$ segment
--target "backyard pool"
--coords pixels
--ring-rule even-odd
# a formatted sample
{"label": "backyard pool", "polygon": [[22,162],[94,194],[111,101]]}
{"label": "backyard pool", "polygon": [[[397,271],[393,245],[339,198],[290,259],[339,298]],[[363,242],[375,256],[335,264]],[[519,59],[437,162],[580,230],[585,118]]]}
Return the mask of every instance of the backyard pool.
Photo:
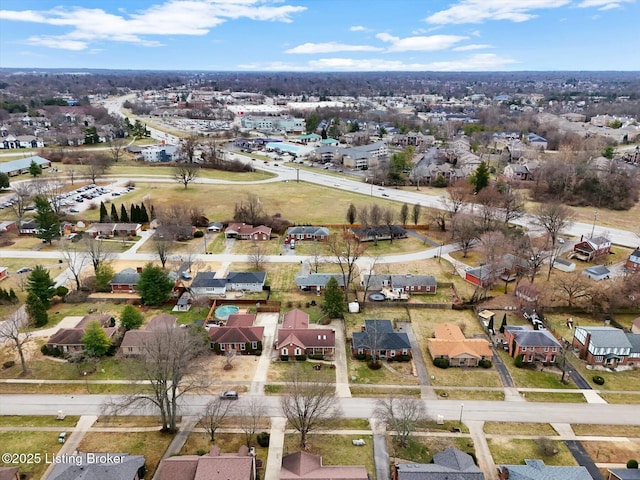
{"label": "backyard pool", "polygon": [[224,305],[215,309],[214,316],[218,319],[223,320],[227,320],[230,315],[239,313],[240,308],[234,305]]}

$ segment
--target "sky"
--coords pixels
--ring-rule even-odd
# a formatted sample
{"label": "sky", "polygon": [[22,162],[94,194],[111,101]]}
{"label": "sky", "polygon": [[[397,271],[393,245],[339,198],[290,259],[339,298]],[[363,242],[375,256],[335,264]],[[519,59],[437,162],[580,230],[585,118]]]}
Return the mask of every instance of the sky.
{"label": "sky", "polygon": [[0,67],[26,68],[92,68],[150,70],[246,71],[550,71],[607,70],[640,71],[640,0],[56,0],[0,0]]}

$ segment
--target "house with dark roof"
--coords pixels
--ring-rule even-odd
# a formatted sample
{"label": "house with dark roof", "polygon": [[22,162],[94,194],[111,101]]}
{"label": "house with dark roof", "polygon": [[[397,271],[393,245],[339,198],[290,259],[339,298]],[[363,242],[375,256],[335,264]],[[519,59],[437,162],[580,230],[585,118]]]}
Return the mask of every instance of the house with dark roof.
{"label": "house with dark roof", "polygon": [[364,466],[344,466],[340,465],[324,466],[322,462],[322,457],[303,451],[299,451],[282,457],[282,464],[279,477],[280,480],[300,480],[304,479],[321,480],[329,479],[334,480],[368,480],[369,476]]}
{"label": "house with dark roof", "polygon": [[140,270],[132,268],[127,268],[115,274],[109,283],[112,293],[136,293],[136,286],[140,279]]}
{"label": "house with dark roof", "polygon": [[210,346],[217,352],[223,354],[231,351],[241,354],[255,354],[262,351],[262,342],[264,331],[264,327],[254,325],[256,314],[231,314],[227,320],[225,326],[213,326],[209,328],[208,332],[210,340]]}
{"label": "house with dark roof", "polygon": [[141,328],[126,331],[120,345],[120,354],[127,356],[131,356],[144,355],[147,343],[152,338],[155,331],[164,330],[177,327],[177,318],[169,314],[163,313],[153,317],[148,323]]}
{"label": "house with dark roof", "polygon": [[225,278],[216,278],[216,272],[199,272],[194,279],[189,287],[193,295],[224,295],[226,292],[226,286],[227,282]]}
{"label": "house with dark roof", "polygon": [[629,256],[625,263],[625,268],[631,272],[640,271],[640,248],[636,248]]}
{"label": "house with dark roof", "polygon": [[303,291],[312,291],[318,293],[322,292],[331,278],[335,278],[340,288],[344,290],[345,287],[343,274],[339,273],[313,273],[306,275],[302,275],[296,276],[295,281],[296,285]]}
{"label": "house with dark roof", "polygon": [[609,474],[606,480],[640,480],[640,469],[618,468],[610,468],[608,470]]}
{"label": "house with dark roof", "polygon": [[489,343],[486,339],[480,338],[466,338],[463,333],[457,325],[450,323],[437,324],[434,328],[434,338],[428,338],[428,348],[432,359],[440,358],[444,358],[449,360],[451,366],[478,366],[480,361],[485,360],[490,360],[494,357]]}
{"label": "house with dark roof", "polygon": [[548,330],[533,330],[529,325],[521,326],[506,325],[504,329],[504,333],[506,344],[508,348],[509,355],[515,358],[522,354],[525,363],[538,363],[547,364],[555,362],[562,346]]}
{"label": "house with dark roof", "polygon": [[578,242],[574,245],[572,256],[582,261],[590,262],[597,258],[610,253],[611,247],[611,241],[604,237],[598,236],[587,239],[583,238]]}
{"label": "house with dark roof", "polygon": [[239,291],[262,292],[266,279],[266,272],[229,272],[226,277],[227,285],[227,290],[235,291]]}
{"label": "house with dark roof", "polygon": [[381,241],[407,238],[407,234],[405,229],[397,225],[386,226],[380,225],[378,226],[371,226],[351,228],[350,231],[359,242]]}
{"label": "house with dark roof", "polygon": [[437,294],[437,282],[434,276],[430,275],[398,274],[374,274],[366,276],[364,281],[367,285],[369,290],[381,290],[387,288],[394,290],[398,289],[408,293],[422,293]]}
{"label": "house with dark roof", "polygon": [[371,355],[374,351],[377,358],[391,358],[402,355],[402,356],[411,355],[411,345],[407,333],[394,331],[391,320],[373,319],[365,320],[365,324],[361,327],[361,331],[352,333],[352,355]]}
{"label": "house with dark roof", "polygon": [[138,236],[142,230],[142,225],[138,223],[94,223],[84,232],[88,235],[93,237],[102,236]]}
{"label": "house with dark roof", "polygon": [[286,356],[319,355],[325,357],[333,357],[335,350],[335,330],[328,328],[309,328],[309,315],[305,312],[296,309],[284,314],[282,325],[278,330],[276,342],[275,346],[280,356]]}
{"label": "house with dark roof", "polygon": [[395,471],[392,479],[396,480],[484,480],[485,476],[470,455],[456,448],[452,447],[438,453],[433,456],[433,463],[428,464],[414,463],[400,463],[395,466]]}
{"label": "house with dark roof", "polygon": [[593,480],[593,478],[584,466],[546,466],[543,460],[533,459],[524,459],[525,465],[498,465],[498,480]]}
{"label": "house with dark roof", "polygon": [[506,178],[510,180],[518,180],[522,181],[531,180],[532,176],[531,172],[527,166],[522,164],[508,164],[504,169],[503,173]]}
{"label": "house with dark roof", "polygon": [[248,225],[244,223],[231,223],[225,230],[225,238],[234,238],[240,240],[246,240],[265,241],[270,240],[272,228],[263,225],[255,227],[252,225]]}
{"label": "house with dark roof", "polygon": [[146,472],[145,463],[145,457],[141,455],[130,455],[126,453],[93,453],[75,452],[73,462],[54,463],[53,468],[47,478],[51,480],[101,480],[105,479],[114,480],[139,480],[143,478]]}
{"label": "house with dark roof", "polygon": [[38,223],[34,220],[28,220],[21,223],[19,231],[20,235],[35,235],[40,232],[40,228]]}
{"label": "house with dark roof", "polygon": [[327,241],[329,237],[329,228],[318,226],[294,226],[287,229],[286,237],[288,240],[305,241]]}
{"label": "house with dark roof", "polygon": [[157,480],[208,480],[212,479],[237,480],[256,480],[256,472],[255,457],[250,455],[248,447],[242,445],[237,453],[221,453],[219,446],[213,446],[210,452],[203,455],[181,455],[169,457],[162,460],[154,477]]}
{"label": "house with dark roof", "polygon": [[87,325],[93,321],[97,321],[100,325],[109,339],[113,338],[117,331],[113,324],[113,318],[109,315],[99,316],[87,315],[80,320],[73,328],[60,328],[49,338],[46,344],[48,348],[60,350],[64,354],[70,354],[76,352],[80,352],[84,350],[84,344],[82,340]]}
{"label": "house with dark roof", "polygon": [[572,344],[578,351],[579,358],[583,360],[588,364],[594,366],[601,366],[609,368],[624,367],[634,367],[640,365],[640,334],[626,333],[621,329],[610,327],[576,327]]}

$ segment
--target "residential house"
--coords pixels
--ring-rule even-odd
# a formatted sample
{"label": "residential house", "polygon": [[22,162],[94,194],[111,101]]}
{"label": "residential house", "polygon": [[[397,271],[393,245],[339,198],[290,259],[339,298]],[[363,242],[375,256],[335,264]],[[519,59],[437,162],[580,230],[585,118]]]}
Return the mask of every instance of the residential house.
{"label": "residential house", "polygon": [[541,136],[534,133],[528,133],[527,137],[526,139],[530,146],[538,150],[546,150],[548,144],[547,139]]}
{"label": "residential house", "polygon": [[93,237],[102,236],[138,236],[142,229],[142,225],[138,223],[93,223],[86,231],[85,233]]}
{"label": "residential house", "polygon": [[117,330],[113,325],[111,316],[106,315],[104,316],[85,316],[72,328],[60,328],[54,334],[50,336],[46,344],[48,348],[53,349],[57,348],[64,354],[70,354],[76,352],[80,352],[84,350],[84,344],[82,340],[86,327],[91,321],[96,320],[100,323],[107,337],[111,339],[116,334]]}
{"label": "residential house", "polygon": [[528,263],[525,259],[509,254],[505,254],[496,261],[490,264],[487,264],[465,271],[465,280],[477,286],[484,288],[490,286],[499,280],[507,281],[513,281],[528,270]]}
{"label": "residential house", "polygon": [[262,343],[264,327],[253,325],[256,318],[256,314],[233,314],[228,317],[225,326],[212,326],[208,332],[210,340],[210,347],[216,351],[223,354],[230,351],[243,354],[255,354],[262,351]]}
{"label": "residential house", "polygon": [[145,325],[139,329],[128,330],[123,337],[120,347],[120,353],[125,356],[135,356],[144,354],[146,348],[146,344],[153,335],[155,331],[167,330],[176,327],[177,323],[177,317],[164,313],[155,316]]}
{"label": "residential house", "polygon": [[503,173],[506,178],[511,181],[523,181],[532,180],[532,173],[526,165],[520,164],[508,164],[504,169]]}
{"label": "residential house", "polygon": [[219,446],[213,446],[210,452],[203,455],[181,455],[168,457],[162,460],[154,477],[157,480],[208,480],[212,479],[237,480],[256,480],[256,472],[255,457],[251,455],[248,448],[242,445],[236,454],[221,453]]}
{"label": "residential house", "polygon": [[0,234],[7,232],[12,231],[16,229],[16,222],[12,220],[7,220],[9,221],[0,221]]}
{"label": "residential house", "polygon": [[402,356],[411,355],[411,345],[407,333],[394,331],[391,320],[365,320],[365,324],[361,327],[361,331],[352,333],[352,355],[372,355],[373,351],[378,358],[391,358],[402,355]]}
{"label": "residential house", "polygon": [[518,284],[515,290],[515,296],[521,300],[526,303],[534,304],[538,302],[540,294],[540,292],[538,288],[528,281],[524,280]]}
{"label": "residential house", "polygon": [[451,366],[478,366],[481,360],[492,360],[493,354],[489,343],[486,339],[480,338],[465,338],[463,333],[457,325],[450,323],[437,324],[434,328],[434,338],[428,339],[428,346],[430,354],[433,359],[440,358],[445,358],[449,360]]}
{"label": "residential house", "polygon": [[636,248],[629,256],[625,264],[626,269],[631,272],[640,271],[640,248]]}
{"label": "residential house", "polygon": [[21,480],[19,472],[19,467],[4,467],[0,466],[0,480]]}
{"label": "residential house", "polygon": [[555,258],[557,259],[554,259],[553,267],[561,271],[571,273],[569,272],[574,272],[576,268],[576,264],[570,261],[559,258]]}
{"label": "residential house", "polygon": [[405,229],[397,225],[386,226],[380,225],[378,226],[370,226],[354,228],[351,228],[350,231],[359,242],[379,241],[407,238],[407,234]]}
{"label": "residential house", "polygon": [[609,474],[606,480],[640,480],[640,469],[618,468],[612,468],[608,469]]}
{"label": "residential house", "polygon": [[140,273],[141,269],[127,268],[115,274],[109,283],[112,293],[136,293],[136,286],[140,279]]}
{"label": "residential house", "polygon": [[225,234],[226,238],[234,238],[240,240],[248,240],[265,241],[270,239],[272,228],[263,225],[256,227],[242,223],[231,223],[225,230]]}
{"label": "residential house", "polygon": [[638,334],[640,334],[640,317],[636,318],[632,321],[631,333]]}
{"label": "residential house", "polygon": [[343,466],[339,465],[325,466],[322,463],[322,457],[303,451],[299,451],[282,457],[282,464],[279,477],[280,480],[299,480],[306,479],[321,480],[325,479],[338,480],[368,480],[369,476],[364,466]]}
{"label": "residential house", "polygon": [[35,235],[39,233],[40,229],[39,225],[36,221],[32,220],[28,220],[21,223],[19,231],[20,235]]}
{"label": "residential house", "polygon": [[430,275],[396,274],[375,274],[366,276],[364,281],[367,285],[369,290],[381,290],[387,288],[394,290],[400,290],[409,293],[420,293],[437,294],[437,282],[434,276]]}
{"label": "residential house", "polygon": [[73,461],[68,462],[54,463],[53,468],[47,478],[50,480],[82,480],[95,479],[124,480],[140,480],[144,478],[146,472],[145,463],[145,457],[141,455],[130,455],[126,453],[92,453],[78,452],[74,454]]}
{"label": "residential house", "polygon": [[498,465],[498,479],[503,480],[593,480],[593,478],[584,466],[546,466],[543,460],[533,459],[524,459],[525,465]]}
{"label": "residential house", "polygon": [[190,310],[191,306],[192,296],[188,291],[185,291],[178,299],[172,311],[186,312]]}
{"label": "residential house", "polygon": [[227,285],[227,290],[236,291],[260,292],[263,290],[266,280],[266,272],[229,272],[226,277]]}
{"label": "residential house", "polygon": [[335,351],[335,330],[328,328],[309,328],[309,314],[297,309],[286,313],[283,317],[283,322],[278,332],[275,346],[280,356],[284,356],[319,355],[325,357],[334,355]]}
{"label": "residential house", "polygon": [[610,278],[611,272],[609,269],[604,266],[600,265],[596,265],[585,269],[585,270],[581,273],[589,278],[597,281]]}
{"label": "residential house", "polygon": [[226,288],[227,282],[226,278],[216,278],[216,272],[199,272],[195,277],[190,286],[191,293],[195,296],[200,295],[224,295],[226,292]]}
{"label": "residential house", "polygon": [[4,279],[4,278],[8,277],[8,271],[9,273],[8,267],[0,267],[0,280]]}
{"label": "residential house", "polygon": [[393,480],[437,480],[441,479],[464,480],[484,480],[485,476],[470,455],[454,447],[452,447],[433,455],[433,463],[426,464],[416,463],[400,463],[396,465]]}
{"label": "residential house", "polygon": [[315,226],[295,226],[287,228],[286,238],[289,240],[303,241],[301,240],[322,241],[327,241],[329,237],[329,229],[325,227]]}
{"label": "residential house", "polygon": [[578,351],[579,357],[591,366],[601,366],[609,368],[615,368],[621,366],[632,367],[640,365],[640,334],[626,333],[621,329],[610,327],[576,327],[572,344]]}
{"label": "residential house", "polygon": [[561,346],[557,339],[547,330],[533,330],[529,325],[521,326],[506,325],[504,329],[505,342],[508,348],[509,355],[515,358],[522,354],[523,361],[527,363],[535,363],[550,364],[555,362],[559,353],[561,350]]}
{"label": "residential house", "polygon": [[216,222],[211,222],[207,227],[207,231],[212,232],[218,232],[222,231],[223,227],[223,224],[220,222],[214,221]]}
{"label": "residential house", "polygon": [[296,285],[303,291],[312,291],[320,293],[325,289],[328,282],[331,278],[335,278],[340,288],[344,290],[345,287],[343,274],[339,273],[331,274],[333,273],[313,273],[309,274],[296,276],[295,281]]}
{"label": "residential house", "polygon": [[16,160],[0,163],[0,173],[6,173],[10,177],[28,173],[32,162],[34,162],[43,169],[51,167],[51,161],[39,156],[32,156]]}
{"label": "residential house", "polygon": [[589,262],[601,256],[610,254],[611,244],[610,240],[601,236],[586,239],[582,238],[580,242],[577,242],[574,246],[572,257],[577,258],[582,261]]}

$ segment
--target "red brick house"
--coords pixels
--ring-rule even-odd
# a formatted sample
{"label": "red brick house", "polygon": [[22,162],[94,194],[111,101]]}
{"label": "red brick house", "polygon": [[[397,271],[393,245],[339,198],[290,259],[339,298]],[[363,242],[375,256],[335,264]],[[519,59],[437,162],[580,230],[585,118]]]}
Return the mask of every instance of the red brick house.
{"label": "red brick house", "polygon": [[8,267],[0,267],[0,281],[8,276]]}
{"label": "red brick house", "polygon": [[310,241],[319,241],[323,242],[328,240],[329,236],[329,229],[325,227],[315,226],[294,226],[287,228],[286,239],[290,240],[303,241],[307,240]]}
{"label": "red brick house", "polygon": [[175,328],[177,324],[177,317],[171,315],[166,313],[162,313],[153,317],[143,328],[139,329],[130,330],[125,333],[120,346],[120,353],[125,356],[133,356],[145,354],[145,345],[152,336],[154,331]]}
{"label": "red brick house", "polygon": [[253,326],[256,318],[256,314],[236,314],[229,316],[225,326],[212,326],[208,331],[211,348],[222,354],[229,351],[234,351],[241,354],[255,354],[262,349],[262,341],[265,327]]}
{"label": "red brick house", "polygon": [[533,330],[528,326],[516,326],[506,325],[504,332],[505,340],[508,347],[509,355],[515,358],[520,355],[523,355],[523,361],[527,363],[536,363],[549,364],[555,362],[561,349],[561,345],[551,333],[546,330]]}
{"label": "red brick house", "polygon": [[233,454],[221,453],[219,446],[213,446],[210,452],[203,455],[179,455],[166,458],[162,460],[158,468],[156,476],[157,480],[195,480],[214,479],[237,480],[256,480],[256,470],[255,457],[250,454],[248,447],[243,445],[238,452]]}
{"label": "red brick house", "polygon": [[112,317],[109,315],[87,315],[81,319],[74,328],[60,328],[50,337],[46,344],[48,348],[52,349],[57,348],[64,354],[70,354],[76,352],[80,352],[84,350],[84,344],[82,340],[87,326],[91,321],[98,321],[110,340],[117,333],[117,328],[112,326]]}
{"label": "red brick house", "polygon": [[610,254],[611,244],[610,240],[601,236],[593,237],[589,239],[581,239],[581,241],[575,244],[574,247],[572,256],[586,262],[590,262],[601,256]]}
{"label": "red brick house", "polygon": [[629,256],[625,264],[625,268],[630,272],[640,271],[640,248],[636,248]]}
{"label": "red brick house", "polygon": [[255,227],[242,223],[232,223],[225,230],[225,238],[235,238],[241,240],[268,241],[271,237],[271,228],[263,225]]}
{"label": "red brick house", "polygon": [[115,274],[110,282],[111,289],[112,293],[136,293],[136,285],[140,278],[140,269],[127,268]]}
{"label": "red brick house", "polygon": [[621,329],[610,327],[576,327],[572,344],[578,351],[578,356],[588,364],[594,366],[603,366],[609,368],[615,368],[619,366],[636,366],[640,364],[640,334],[626,333]]}
{"label": "red brick house", "polygon": [[87,229],[85,233],[93,237],[102,236],[138,236],[142,228],[142,224],[132,223],[94,223]]}
{"label": "red brick house", "polygon": [[309,315],[302,311],[296,309],[284,314],[282,326],[279,328],[275,346],[280,356],[321,355],[325,357],[334,355],[335,351],[335,330],[324,328],[309,328]]}

